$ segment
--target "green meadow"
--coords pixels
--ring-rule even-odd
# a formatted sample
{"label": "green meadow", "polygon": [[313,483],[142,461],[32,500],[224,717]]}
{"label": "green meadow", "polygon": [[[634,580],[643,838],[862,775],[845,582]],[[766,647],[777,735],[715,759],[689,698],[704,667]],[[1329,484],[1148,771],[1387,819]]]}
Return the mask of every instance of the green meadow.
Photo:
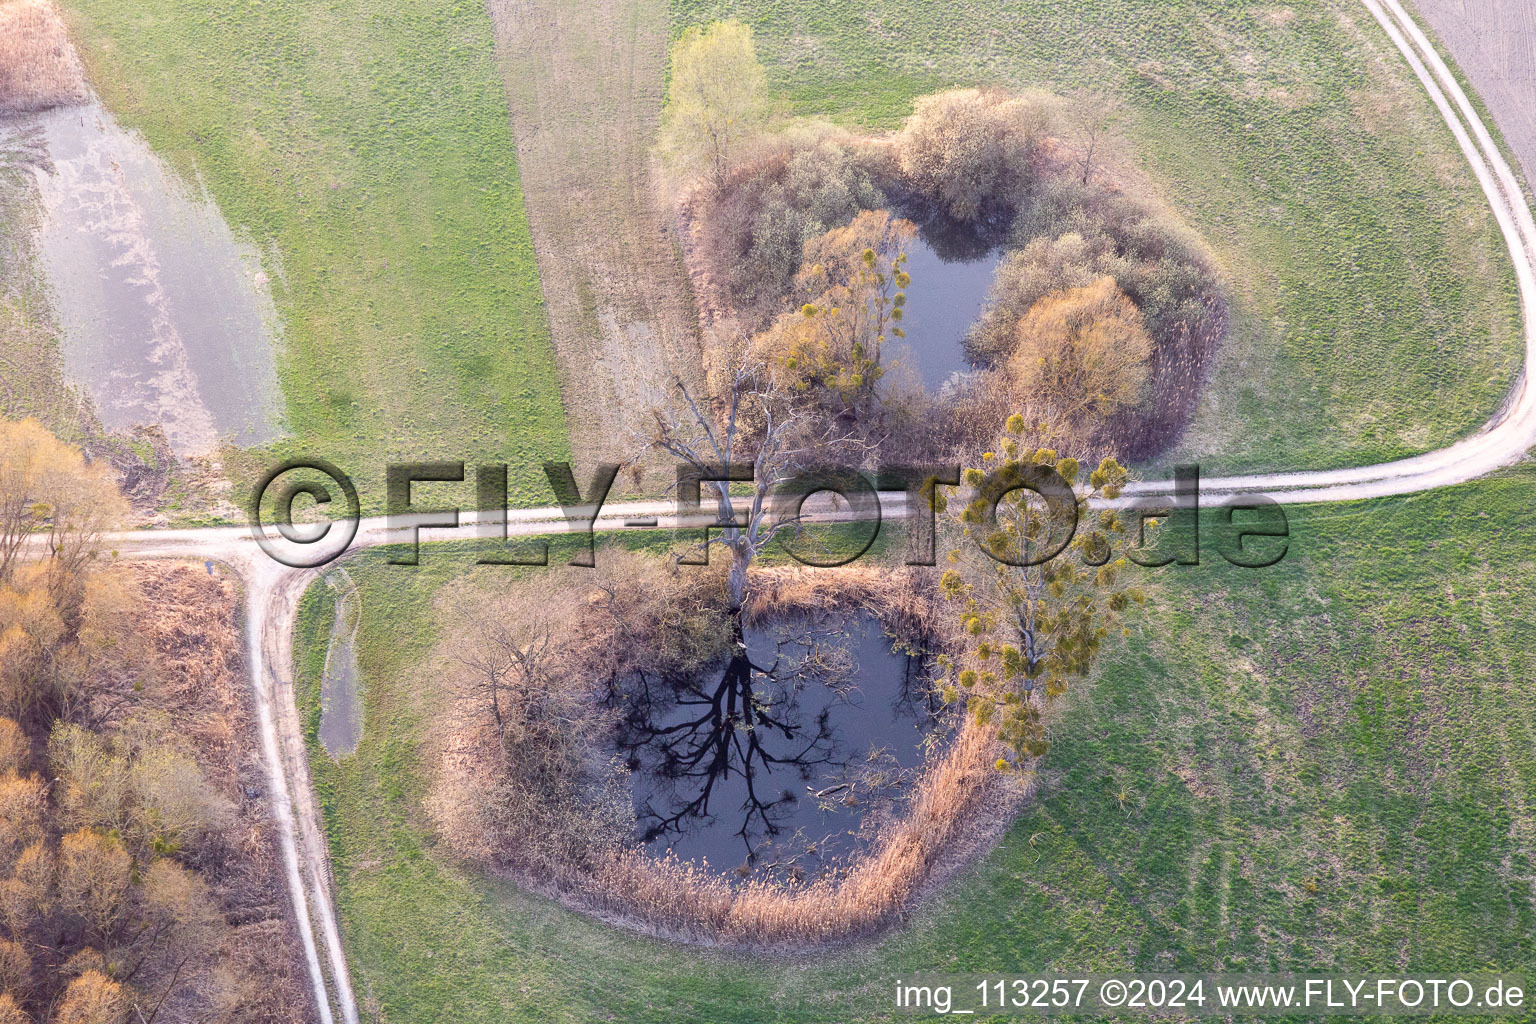
{"label": "green meadow", "polygon": [[1192,429],[1166,461],[1197,460],[1211,472],[1341,467],[1369,463],[1438,448],[1476,430],[1495,411],[1519,369],[1523,350],[1512,268],[1485,198],[1422,87],[1362,4],[1349,0],[1271,3],[1207,0],[872,0],[856,5],[806,3],[801,0],[672,0],[673,30],[727,16],[747,21],[785,114],[822,117],[861,128],[897,128],[915,96],[950,86],[1104,90],[1125,102],[1119,163],[1145,176],[1212,247],[1226,279],[1234,320]]}
{"label": "green meadow", "polygon": [[[374,551],[347,563],[363,602],[357,655],[365,685],[366,735],[356,754],[336,764],[311,740],[311,765],[324,802],[342,920],[358,991],[392,1024],[534,1021],[849,1022],[890,1020],[890,985],[917,970],[969,972],[1428,972],[1536,969],[1536,925],[1531,878],[1536,844],[1536,700],[1523,682],[1536,670],[1536,631],[1526,610],[1536,598],[1536,568],[1523,552],[1536,527],[1536,470],[1521,469],[1490,480],[1416,497],[1288,510],[1292,537],[1286,559],[1268,570],[1235,569],[1207,550],[1200,566],[1144,570],[1154,602],[1065,714],[1043,767],[1042,788],[996,850],[958,876],[901,930],[873,943],[807,958],[761,958],[688,948],[633,936],[456,865],[437,846],[420,806],[432,763],[422,744],[436,705],[421,666],[450,607],[433,605],[440,588],[469,570],[469,554],[429,546],[418,570],[389,565]],[[313,587],[296,638],[300,690],[313,732],[330,609],[328,587]],[[485,586],[510,569],[478,569]]]}
{"label": "green meadow", "polygon": [[236,486],[252,484],[267,464],[290,454],[322,455],[353,475],[369,509],[383,505],[383,465],[390,460],[503,460],[512,464],[512,503],[542,505],[552,500],[538,462],[570,457],[560,390],[524,206],[503,84],[494,57],[488,15],[479,0],[348,0],[320,5],[289,0],[247,0],[213,5],[182,0],[69,0],[64,6],[92,79],[108,106],[193,182],[202,183],[233,227],[248,233],[262,251],[283,326],[279,370],[291,439],[263,452],[227,454]]}

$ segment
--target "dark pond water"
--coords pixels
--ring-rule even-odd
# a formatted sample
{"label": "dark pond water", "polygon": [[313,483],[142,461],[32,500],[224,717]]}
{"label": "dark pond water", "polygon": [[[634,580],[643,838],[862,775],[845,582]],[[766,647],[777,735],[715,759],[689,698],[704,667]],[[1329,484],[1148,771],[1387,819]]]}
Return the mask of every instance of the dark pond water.
{"label": "dark pond water", "polygon": [[981,312],[997,266],[1004,254],[1001,248],[946,245],[921,233],[907,247],[907,269],[912,278],[902,327],[906,332],[905,345],[897,348],[899,357],[916,371],[930,391],[944,386],[955,373],[966,373],[972,369],[964,354],[962,340]]}
{"label": "dark pond water", "polygon": [[925,659],[896,651],[877,620],[871,617],[809,631],[804,625],[748,632],[744,653],[718,674],[684,684],[631,680],[621,698],[626,715],[619,737],[620,752],[630,764],[638,839],[659,857],[669,850],[682,860],[703,861],[734,878],[765,874],[778,877],[812,877],[858,850],[878,820],[894,811],[924,756],[925,738],[932,734],[937,708],[928,685]]}

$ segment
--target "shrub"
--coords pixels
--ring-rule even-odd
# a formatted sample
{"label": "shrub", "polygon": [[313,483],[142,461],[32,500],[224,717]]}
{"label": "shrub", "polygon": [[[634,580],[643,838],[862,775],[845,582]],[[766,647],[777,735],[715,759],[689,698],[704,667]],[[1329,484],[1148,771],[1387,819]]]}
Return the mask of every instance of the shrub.
{"label": "shrub", "polygon": [[884,211],[865,211],[845,227],[833,229],[805,244],[803,264],[795,279],[796,297],[804,302],[798,310],[781,315],[769,329],[754,339],[754,355],[765,362],[792,390],[803,392],[814,390],[833,414],[859,416],[867,410],[883,372],[882,349],[890,339],[904,336],[900,327],[909,280],[904,249],[915,233],[915,226]]}
{"label": "shrub", "polygon": [[1096,426],[1114,412],[1138,404],[1147,381],[1153,345],[1140,312],[1108,275],[1087,286],[1052,292],[1034,305],[1017,324],[1018,340],[1009,365],[1014,385],[1022,396],[1037,402],[1069,424]]}
{"label": "shrub", "polygon": [[[0,938],[0,992],[11,993],[21,992],[28,986],[32,969],[31,958],[21,944]],[[0,1015],[0,1022],[5,1019]]]}
{"label": "shrub", "polygon": [[1000,90],[957,89],[919,98],[898,139],[900,169],[911,186],[937,203],[948,215],[965,222],[975,222],[994,212],[1012,209],[1028,183],[1032,152],[1048,121],[1043,106]]}
{"label": "shrub", "polygon": [[868,155],[859,151],[847,137],[824,134],[809,140],[789,140],[779,149],[734,175],[705,213],[702,225],[703,255],[712,275],[722,283],[726,299],[751,326],[761,326],[790,292],[807,242],[833,228],[847,224],[861,211],[879,208],[887,201],[875,181]]}
{"label": "shrub", "polygon": [[[1031,308],[1049,293],[1090,285],[1100,274],[1095,269],[1096,251],[1080,234],[1070,232],[1057,238],[1035,238],[1024,249],[1005,258],[997,268],[986,308],[967,336],[965,342],[967,358],[975,365],[994,366],[1007,361],[1018,341],[1018,323]],[[1096,236],[1096,243],[1106,241],[1100,236]]]}
{"label": "shrub", "polygon": [[111,836],[89,830],[81,830],[64,836],[61,842],[58,866],[58,889],[61,903],[65,910],[81,918],[97,937],[109,937],[125,911],[131,878],[131,858],[121,841]]}
{"label": "shrub", "polygon": [[34,775],[18,776],[14,772],[0,778],[0,866],[9,867],[23,848],[42,837],[47,811],[47,788],[42,779]]}
{"label": "shrub", "polygon": [[[1057,248],[1071,233],[1081,237],[1085,249],[1073,259],[1085,257],[1095,276],[1108,273],[1140,309],[1155,340],[1161,344],[1183,326],[1194,331],[1225,314],[1214,271],[1197,236],[1168,210],[1141,196],[1095,184],[1086,185],[1066,174],[1047,175],[1013,224],[1012,238],[1026,248],[1009,262],[1026,256],[1041,237],[1055,238]],[[1004,296],[994,289],[992,304],[1005,304]],[[1045,259],[1046,250],[1036,250],[1034,260]],[[1020,309],[1020,301],[1005,301],[1010,308]],[[999,271],[999,288],[1006,277]]]}
{"label": "shrub", "polygon": [[591,859],[628,843],[635,822],[624,767],[609,760],[603,749],[616,716],[603,700],[609,681],[642,672],[699,671],[724,659],[731,634],[720,572],[657,577],[655,564],[645,569],[636,557],[604,557],[596,588],[584,594],[572,588],[553,593],[530,581],[491,600],[477,594],[453,601],[461,617],[439,647],[436,671],[453,703],[437,737],[443,752],[428,808],[445,837],[460,856],[523,870],[548,885],[583,871]]}
{"label": "shrub", "polygon": [[0,773],[11,771],[20,772],[26,767],[30,757],[30,743],[19,725],[12,719],[0,717]]}
{"label": "shrub", "polygon": [[227,801],[210,786],[195,761],[177,748],[165,722],[158,715],[133,719],[109,736],[99,736],[75,724],[60,724],[54,729],[49,742],[50,763],[57,778],[61,821],[72,827],[110,829],[123,835],[140,852],[152,849],[178,849],[194,845],[229,821],[231,810]]}
{"label": "shrub", "polygon": [[126,1020],[129,1006],[121,985],[95,970],[88,970],[69,984],[53,1018],[54,1024],[122,1024]]}

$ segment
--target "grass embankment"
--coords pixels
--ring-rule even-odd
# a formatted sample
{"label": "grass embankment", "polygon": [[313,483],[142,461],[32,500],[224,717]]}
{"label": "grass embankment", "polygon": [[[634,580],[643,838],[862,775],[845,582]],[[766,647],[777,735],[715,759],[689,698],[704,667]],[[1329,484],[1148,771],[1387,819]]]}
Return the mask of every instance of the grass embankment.
{"label": "grass embankment", "polygon": [[66,9],[91,78],[110,108],[193,181],[203,182],[231,224],[250,232],[263,252],[284,330],[279,367],[293,439],[230,468],[237,487],[250,484],[272,458],[301,453],[322,455],[353,475],[369,509],[383,505],[383,464],[390,460],[499,458],[510,462],[514,504],[547,504],[551,499],[538,462],[570,456],[560,392],[517,170],[516,154],[487,14],[480,0],[346,0],[321,6],[289,0],[214,6],[181,0],[67,0]]}
{"label": "grass embankment", "polygon": [[1195,0],[1027,0],[1007,4],[978,0],[877,0],[852,6],[785,0],[672,0],[674,28],[734,16],[751,23],[773,87],[788,100],[789,111],[878,127],[894,127],[909,110],[912,97],[952,84],[1106,89],[1126,100],[1127,160],[1140,166],[1215,250],[1229,280],[1235,318],[1206,399],[1185,442],[1167,461],[1197,459],[1211,470],[1337,468],[1431,450],[1472,433],[1495,410],[1520,366],[1522,352],[1512,270],[1488,206],[1447,129],[1389,39],[1357,0],[1313,0],[1284,4],[1217,4]]}
{"label": "grass embankment", "polygon": [[[663,1022],[868,1021],[888,1019],[889,984],[916,971],[1377,971],[1536,970],[1536,920],[1530,883],[1536,832],[1536,698],[1523,683],[1536,669],[1536,636],[1526,611],[1536,596],[1536,566],[1522,552],[1536,525],[1536,469],[1414,498],[1291,510],[1291,555],[1270,570],[1236,570],[1208,551],[1201,567],[1157,570],[1156,602],[1065,722],[1045,766],[1045,788],[995,852],[952,884],[903,931],[876,945],[802,961],[729,956],[638,939],[449,865],[422,824],[424,683],[414,672],[433,644],[432,594],[466,565],[429,548],[419,570],[388,566],[373,553],[348,564],[363,600],[358,652],[366,689],[366,733],[356,755],[337,766],[311,747],[335,861],[338,901],[360,996],[378,1001],[391,1024],[622,1020]],[[321,603],[309,604],[297,640],[300,688],[313,708],[329,623]],[[329,600],[323,585],[308,600]]]}
{"label": "grass embankment", "polygon": [[24,141],[13,137],[0,138],[0,416],[10,420],[35,416],[60,437],[72,441],[80,440],[79,401],[63,377],[57,325],[51,312],[42,273],[37,266],[31,242],[38,220],[36,191]]}

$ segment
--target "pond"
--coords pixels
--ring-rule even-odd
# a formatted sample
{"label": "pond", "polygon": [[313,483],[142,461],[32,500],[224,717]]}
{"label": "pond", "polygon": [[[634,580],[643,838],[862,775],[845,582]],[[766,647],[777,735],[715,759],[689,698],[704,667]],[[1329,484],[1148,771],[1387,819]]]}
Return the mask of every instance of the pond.
{"label": "pond", "polygon": [[87,389],[107,429],[159,423],[178,455],[210,455],[222,440],[246,447],[278,438],[282,399],[276,373],[277,315],[255,246],[234,234],[210,199],[160,162],[140,136],[119,126],[105,108],[94,102],[0,121],[0,143],[37,154],[32,161],[43,215],[36,241],[40,265],[46,275],[63,332],[62,353],[67,375]]}
{"label": "pond", "polygon": [[616,696],[622,715],[617,747],[630,768],[638,839],[655,855],[702,862],[735,878],[762,876],[802,879],[842,862],[868,842],[875,824],[895,811],[925,754],[938,711],[923,656],[899,652],[873,616],[834,625],[797,623],[746,632],[744,653],[704,681],[664,682],[631,679]]}
{"label": "pond", "polygon": [[1004,250],[997,248],[934,245],[934,240],[921,233],[906,246],[911,282],[902,327],[906,333],[905,343],[897,347],[898,358],[915,370],[929,391],[938,391],[956,377],[973,369],[964,354],[963,339],[980,314]]}

